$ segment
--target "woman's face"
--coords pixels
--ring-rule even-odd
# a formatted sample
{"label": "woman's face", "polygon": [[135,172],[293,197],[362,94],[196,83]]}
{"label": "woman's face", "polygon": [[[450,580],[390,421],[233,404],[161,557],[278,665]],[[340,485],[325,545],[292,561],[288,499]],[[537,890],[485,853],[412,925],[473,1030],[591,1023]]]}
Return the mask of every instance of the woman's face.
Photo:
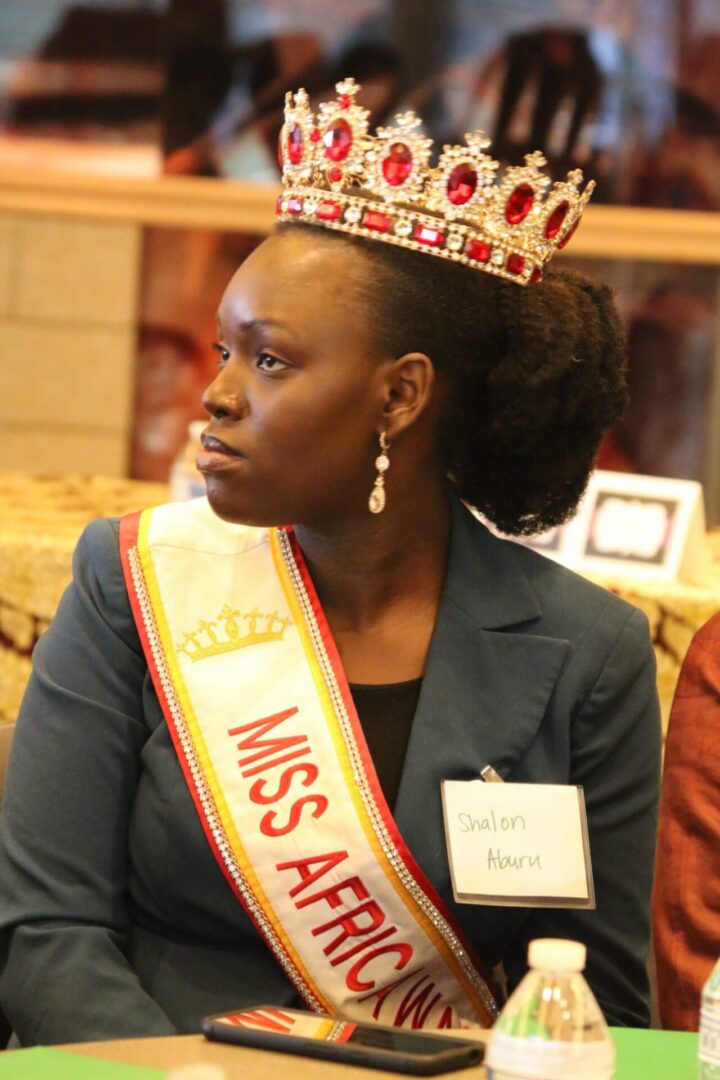
{"label": "woman's face", "polygon": [[306,232],[285,232],[269,237],[239,268],[227,288],[218,310],[218,374],[205,393],[204,404],[211,417],[197,465],[205,475],[209,500],[217,515],[227,520],[257,525],[303,524],[316,526],[367,511],[367,499],[373,482],[378,433],[383,427],[383,409],[387,394],[385,374],[393,360],[382,361],[372,354],[368,329],[371,315],[358,298],[357,286],[367,271],[363,256],[349,245]]}

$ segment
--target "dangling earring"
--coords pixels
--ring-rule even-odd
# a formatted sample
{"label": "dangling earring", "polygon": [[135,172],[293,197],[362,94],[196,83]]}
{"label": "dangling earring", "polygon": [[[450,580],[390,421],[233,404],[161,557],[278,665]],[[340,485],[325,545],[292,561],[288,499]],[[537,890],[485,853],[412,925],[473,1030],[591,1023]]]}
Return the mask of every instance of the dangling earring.
{"label": "dangling earring", "polygon": [[379,437],[380,453],[374,462],[378,471],[373,489],[369,497],[368,506],[371,513],[378,514],[382,512],[386,506],[385,479],[384,475],[391,464],[387,453],[390,443],[385,432],[381,432]]}

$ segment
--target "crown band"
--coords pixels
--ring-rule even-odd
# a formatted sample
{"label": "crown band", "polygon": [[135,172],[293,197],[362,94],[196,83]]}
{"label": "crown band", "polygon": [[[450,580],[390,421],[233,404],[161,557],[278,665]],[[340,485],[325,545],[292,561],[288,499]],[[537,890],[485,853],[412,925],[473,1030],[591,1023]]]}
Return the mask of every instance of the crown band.
{"label": "crown band", "polygon": [[581,193],[582,172],[575,170],[544,194],[551,180],[539,170],[547,163],[539,151],[525,156],[525,165],[507,169],[500,183],[495,183],[499,164],[484,152],[490,144],[481,131],[466,135],[466,146],[444,146],[437,168],[428,166],[432,142],[417,132],[420,122],[412,112],[397,115],[394,128],[379,128],[374,138],[367,133],[368,112],[354,102],[360,87],[351,78],[337,84],[338,100],[320,105],[316,119],[311,112],[305,90],[286,96],[285,121],[280,134],[279,156],[283,169],[283,192],[276,204],[280,221],[300,221],[434,255],[525,285],[542,279],[543,269],[556,250],[564,248],[576,230],[595,185],[591,180]]}

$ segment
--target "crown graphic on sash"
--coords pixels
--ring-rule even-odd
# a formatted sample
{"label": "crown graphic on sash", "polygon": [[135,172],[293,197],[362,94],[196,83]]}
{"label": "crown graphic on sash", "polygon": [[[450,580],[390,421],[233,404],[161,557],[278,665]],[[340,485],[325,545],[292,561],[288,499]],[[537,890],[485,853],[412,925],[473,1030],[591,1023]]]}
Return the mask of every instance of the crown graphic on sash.
{"label": "crown graphic on sash", "polygon": [[317,116],[312,115],[306,90],[286,94],[285,119],[279,139],[279,156],[283,171],[283,192],[277,202],[276,212],[281,221],[295,220],[401,246],[457,262],[523,285],[541,280],[544,267],[556,250],[564,248],[574,233],[596,184],[590,180],[581,193],[583,173],[576,169],[555,185],[540,169],[548,163],[539,151],[526,155],[524,165],[509,167],[497,183],[499,164],[484,151],[491,145],[481,130],[465,136],[466,146],[444,146],[436,169],[428,165],[433,142],[418,131],[422,121],[411,111],[395,116],[395,127],[380,127],[373,137],[368,131],[368,111],[354,102],[361,87],[350,78],[336,84],[337,101],[320,104]]}
{"label": "crown graphic on sash", "polygon": [[[208,621],[202,618],[194,631],[185,632],[182,643],[176,646],[178,653],[184,653],[193,662],[247,647],[258,643],[281,640],[287,627],[293,622],[290,618],[281,617],[276,610],[268,614],[262,613],[256,609],[243,613],[226,603],[215,619]],[[241,620],[247,623],[243,628]]]}

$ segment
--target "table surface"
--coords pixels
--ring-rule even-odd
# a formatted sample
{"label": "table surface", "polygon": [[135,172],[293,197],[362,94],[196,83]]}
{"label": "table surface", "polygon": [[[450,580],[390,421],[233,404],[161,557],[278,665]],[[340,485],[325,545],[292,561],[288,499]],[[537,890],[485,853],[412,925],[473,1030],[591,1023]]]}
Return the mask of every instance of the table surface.
{"label": "table surface", "polygon": [[[160,1070],[160,1077],[167,1071],[201,1065],[220,1067],[226,1080],[276,1080],[290,1076],[295,1080],[370,1080],[383,1077],[395,1077],[399,1074],[274,1052],[210,1042],[200,1035],[78,1044],[55,1048],[76,1055]],[[49,1067],[50,1057],[43,1061],[38,1057],[37,1068],[21,1073],[19,1080],[56,1080]],[[8,1055],[17,1056],[16,1067],[6,1074],[2,1068],[5,1063],[0,1054],[0,1080],[15,1080],[17,1067],[25,1055],[32,1055],[33,1051],[10,1051]],[[451,1074],[459,1080],[484,1080],[485,1070],[474,1067]],[[118,1073],[117,1080],[123,1080],[122,1073]],[[127,1080],[135,1080],[130,1072]],[[140,1073],[137,1080],[146,1080]],[[82,1073],[79,1080],[86,1080]]]}
{"label": "table surface", "polygon": [[[155,1080],[167,1071],[201,1065],[220,1067],[226,1080],[274,1080],[290,1075],[295,1080],[369,1080],[375,1077],[394,1076],[398,1074],[270,1052],[209,1042],[199,1035],[77,1044],[46,1050],[11,1051],[0,1055],[0,1080],[75,1080],[114,1079],[98,1061],[138,1065],[157,1072],[138,1073],[138,1080]],[[615,1080],[696,1080],[697,1034],[688,1033],[619,1029],[611,1029],[619,1052]],[[68,1055],[78,1055],[97,1062],[97,1070],[87,1071],[78,1067],[72,1072],[63,1067]],[[451,1074],[459,1080],[483,1080],[486,1070],[474,1067]],[[124,1080],[120,1070],[116,1080]],[[133,1080],[132,1071],[126,1080]]]}

